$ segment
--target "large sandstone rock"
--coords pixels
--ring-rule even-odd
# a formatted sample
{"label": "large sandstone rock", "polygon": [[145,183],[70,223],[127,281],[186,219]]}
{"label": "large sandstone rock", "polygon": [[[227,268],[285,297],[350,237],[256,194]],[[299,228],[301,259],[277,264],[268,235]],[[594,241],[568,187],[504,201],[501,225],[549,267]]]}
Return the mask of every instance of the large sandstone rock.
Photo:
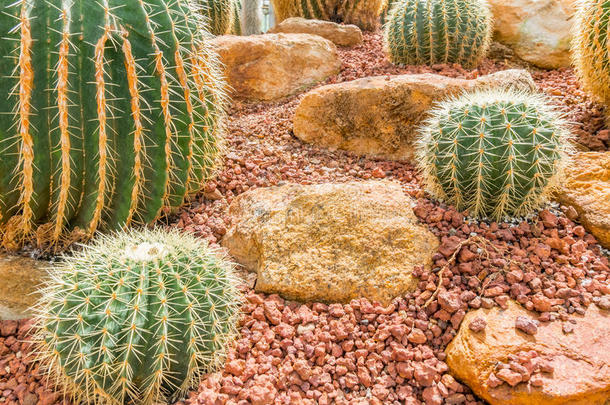
{"label": "large sandstone rock", "polygon": [[605,248],[610,248],[610,152],[584,152],[576,155],[572,163],[567,170],[567,178],[557,195],[560,202],[565,205],[573,206],[576,210],[582,223],[599,241]]}
{"label": "large sandstone rock", "polygon": [[345,47],[349,47],[357,45],[363,42],[363,38],[362,31],[355,25],[343,25],[328,21],[306,19],[298,17],[293,17],[285,20],[271,29],[268,33],[303,33],[307,34],[318,35],[331,41],[338,46]]}
{"label": "large sandstone rock", "polygon": [[48,263],[22,257],[4,256],[0,255],[0,320],[13,320],[26,318],[32,315],[29,310],[35,303],[39,296],[39,287],[48,274],[46,270]]}
{"label": "large sandstone rock", "polygon": [[385,303],[413,288],[417,280],[411,274],[415,265],[430,266],[432,254],[436,251],[438,244],[436,237],[424,227],[418,224],[411,207],[412,200],[403,193],[398,183],[370,181],[341,184],[328,184],[305,186],[293,184],[250,191],[236,198],[229,209],[234,223],[221,243],[239,263],[258,274],[256,290],[268,293],[277,293],[289,299],[304,301],[347,302],[356,297],[365,297]]}
{"label": "large sandstone rock", "polygon": [[576,0],[489,0],[494,18],[494,35],[496,40],[513,48],[516,55],[522,59],[539,67],[553,69],[570,66],[570,50],[572,19],[575,9],[574,4]]}
{"label": "large sandstone rock", "polygon": [[507,70],[473,80],[458,79],[432,74],[369,77],[348,82],[324,86],[311,91],[305,95],[297,109],[294,120],[294,134],[303,141],[316,144],[333,150],[340,149],[367,156],[398,160],[407,160],[413,157],[413,143],[418,127],[433,103],[460,92],[477,88],[510,86],[525,90],[534,90],[536,86],[530,74],[523,70]]}
{"label": "large sandstone rock", "polygon": [[[507,309],[503,310],[497,307],[469,312],[464,319],[457,335],[446,349],[447,363],[453,375],[465,383],[479,396],[493,405],[604,405],[610,397],[610,313],[591,304],[584,316],[571,316],[573,332],[567,334],[562,331],[562,322],[541,323],[536,333],[530,336],[515,327],[518,317],[535,318],[535,314],[524,309],[514,301],[510,301]],[[492,389],[489,379],[492,372],[497,373],[496,364],[507,362],[508,356],[532,350],[553,369],[551,373],[545,372],[538,375],[536,384],[518,383],[514,388],[505,382]],[[477,318],[483,318],[487,324],[483,332],[473,332],[469,327],[470,322]]]}
{"label": "large sandstone rock", "polygon": [[229,84],[233,89],[233,96],[239,98],[268,101],[282,98],[299,92],[339,72],[341,64],[334,43],[319,36],[304,34],[267,34],[252,36],[220,36],[210,41],[218,52],[225,67],[225,74]]}

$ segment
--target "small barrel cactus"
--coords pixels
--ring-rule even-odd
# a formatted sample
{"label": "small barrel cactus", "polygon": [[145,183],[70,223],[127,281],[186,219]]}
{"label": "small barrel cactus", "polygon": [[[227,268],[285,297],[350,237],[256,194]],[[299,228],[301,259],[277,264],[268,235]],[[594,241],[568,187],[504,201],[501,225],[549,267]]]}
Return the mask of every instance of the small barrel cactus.
{"label": "small barrel cactus", "polygon": [[610,105],[610,55],[608,34],[610,34],[610,0],[586,0],[580,2],[577,10],[573,29],[574,35],[572,47],[572,56],[576,71],[585,89],[591,93],[606,105]]}
{"label": "small barrel cactus", "polygon": [[393,3],[384,28],[384,46],[391,62],[400,65],[431,65],[445,63],[459,63],[468,68],[473,67],[486,55],[492,34],[492,19],[489,6],[485,0],[400,0]]}
{"label": "small barrel cactus", "polygon": [[230,33],[235,29],[235,21],[234,21],[236,10],[235,0],[199,0],[201,10],[207,21],[207,27],[209,32],[213,35],[222,35]]}
{"label": "small barrel cactus", "polygon": [[543,203],[560,179],[570,150],[569,135],[561,115],[552,108],[541,95],[505,90],[482,90],[443,102],[431,112],[431,116],[423,127],[417,143],[417,159],[426,187],[432,196],[451,204],[475,217],[488,217],[498,220],[508,216],[520,216],[529,214]]}
{"label": "small barrel cactus", "polygon": [[201,375],[217,369],[224,361],[225,349],[235,336],[241,298],[237,288],[232,265],[221,257],[204,242],[189,235],[157,230],[124,233],[103,237],[54,269],[37,309],[39,330],[36,336],[39,359],[56,382],[75,402],[100,403],[112,405],[135,404],[156,404],[174,400],[198,383]]}
{"label": "small barrel cactus", "polygon": [[205,42],[204,25],[191,0],[69,0],[19,0],[4,3],[0,15],[0,71],[0,86],[7,93],[0,102],[0,245],[17,250],[25,241],[37,239],[40,244],[58,245],[89,238],[100,228],[114,230],[134,223],[154,222],[164,211],[181,205],[186,195],[197,193],[212,174],[221,150],[225,94],[217,57]]}
{"label": "small barrel cactus", "polygon": [[310,19],[326,20],[354,24],[365,30],[373,30],[378,27],[380,14],[383,8],[384,0],[272,0],[273,5],[277,18],[278,22],[290,17],[300,17]]}

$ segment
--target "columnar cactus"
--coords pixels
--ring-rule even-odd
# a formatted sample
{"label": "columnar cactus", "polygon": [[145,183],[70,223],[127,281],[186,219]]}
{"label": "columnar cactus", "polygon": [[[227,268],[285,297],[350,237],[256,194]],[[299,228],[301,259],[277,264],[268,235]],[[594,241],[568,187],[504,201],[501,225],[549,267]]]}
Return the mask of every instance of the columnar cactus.
{"label": "columnar cactus", "polygon": [[560,179],[570,149],[569,136],[561,115],[548,105],[542,96],[506,90],[472,92],[443,102],[431,112],[431,116],[421,131],[421,136],[417,143],[417,157],[426,187],[432,196],[451,204],[475,217],[488,217],[498,220],[507,216],[525,216],[543,203]]}
{"label": "columnar cactus", "polygon": [[572,49],[573,61],[578,75],[585,89],[590,92],[606,105],[610,105],[610,52],[608,47],[610,43],[608,38],[610,18],[610,0],[586,0],[580,2],[576,14],[574,28],[574,37]]}
{"label": "columnar cactus", "polygon": [[278,22],[290,17],[300,17],[311,19],[327,20],[357,25],[361,28],[367,30],[373,30],[377,28],[384,0],[272,0],[273,6],[277,16]]}
{"label": "columnar cactus", "polygon": [[[241,0],[233,0],[233,6],[232,13],[233,11],[232,23],[230,33],[234,35],[240,35],[244,34],[242,24],[243,26],[242,19],[242,4]],[[251,2],[246,1],[246,4],[250,4]]]}
{"label": "columnar cactus", "polygon": [[235,17],[236,7],[235,0],[198,0],[201,4],[201,9],[207,21],[207,27],[210,33],[214,35],[222,35],[230,33],[235,27],[234,19]]}
{"label": "columnar cactus", "polygon": [[28,239],[54,243],[91,237],[98,228],[117,229],[133,223],[149,223],[156,220],[164,209],[179,206],[186,195],[197,192],[212,174],[222,145],[222,121],[225,98],[224,86],[216,57],[206,45],[200,17],[190,0],[43,0],[18,0],[5,3],[0,14],[1,43],[0,48],[0,87],[6,90],[0,104],[0,234],[4,247],[17,248]]}
{"label": "columnar cactus", "polygon": [[157,404],[176,399],[188,389],[197,385],[201,375],[217,369],[223,362],[226,348],[236,334],[236,324],[241,300],[232,267],[204,242],[189,235],[157,230],[125,233],[103,238],[75,256],[68,258],[53,271],[38,308],[39,331],[36,337],[39,358],[49,374],[63,391],[77,403],[81,402],[114,405],[133,404]]}
{"label": "columnar cactus", "polygon": [[492,17],[486,0],[402,0],[394,2],[387,19],[384,32],[384,46],[391,62],[400,65],[410,65],[450,63],[459,63],[466,67],[474,67],[485,55],[489,46],[492,30]]}
{"label": "columnar cactus", "polygon": [[263,11],[262,6],[263,8],[262,0],[246,0],[241,8],[241,20],[242,30],[244,35],[253,35],[260,34],[262,31]]}

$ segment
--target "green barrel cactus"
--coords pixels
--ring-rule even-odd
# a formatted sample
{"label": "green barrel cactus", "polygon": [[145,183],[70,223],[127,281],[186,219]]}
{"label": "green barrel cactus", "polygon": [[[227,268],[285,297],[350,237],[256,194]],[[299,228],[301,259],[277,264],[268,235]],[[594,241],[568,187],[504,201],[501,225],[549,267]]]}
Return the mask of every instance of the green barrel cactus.
{"label": "green barrel cactus", "polygon": [[201,17],[190,0],[68,0],[19,0],[5,3],[0,14],[0,87],[7,91],[0,103],[0,243],[12,250],[31,240],[57,245],[91,237],[98,228],[113,230],[135,223],[154,222],[163,211],[181,205],[185,197],[198,191],[212,174],[221,150],[225,94],[217,57],[206,44]]}
{"label": "green barrel cactus", "polygon": [[214,35],[224,35],[230,33],[235,27],[235,17],[236,7],[235,0],[198,0],[200,3],[200,8],[207,21],[207,27],[209,32]]}
{"label": "green barrel cactus", "polygon": [[499,220],[507,216],[522,216],[530,213],[544,202],[561,178],[570,148],[569,135],[561,115],[553,109],[541,95],[516,92],[512,90],[481,90],[442,102],[431,112],[431,116],[423,127],[416,146],[418,162],[427,191],[434,197],[454,205],[460,210],[467,210],[473,217],[487,217]]}
{"label": "green barrel cactus", "polygon": [[328,20],[350,24],[354,24],[365,30],[375,30],[379,24],[379,18],[383,8],[384,0],[272,0],[278,23],[289,17],[300,17],[308,19]]}
{"label": "green barrel cactus", "polygon": [[610,54],[609,45],[610,1],[604,0],[588,0],[579,2],[573,29],[574,35],[572,47],[572,56],[576,71],[584,88],[605,104],[610,106]]}
{"label": "green barrel cactus", "polygon": [[490,42],[492,31],[492,19],[489,6],[485,0],[401,0],[394,3],[387,18],[384,30],[384,46],[391,62],[400,65],[429,65],[445,63],[459,63],[468,68],[473,67],[486,55]]}
{"label": "green barrel cactus", "polygon": [[67,396],[78,402],[113,405],[134,404],[150,405],[173,401],[198,384],[201,375],[217,369],[224,361],[226,348],[235,336],[241,298],[231,264],[220,256],[204,242],[190,235],[156,230],[150,231],[121,233],[104,237],[74,256],[67,258],[51,272],[51,277],[38,306],[37,354],[45,369]]}
{"label": "green barrel cactus", "polygon": [[[233,6],[232,10],[233,14],[230,32],[233,35],[243,35],[242,24],[242,12],[243,12],[241,0],[233,0]],[[253,3],[252,2],[246,3],[248,4]]]}

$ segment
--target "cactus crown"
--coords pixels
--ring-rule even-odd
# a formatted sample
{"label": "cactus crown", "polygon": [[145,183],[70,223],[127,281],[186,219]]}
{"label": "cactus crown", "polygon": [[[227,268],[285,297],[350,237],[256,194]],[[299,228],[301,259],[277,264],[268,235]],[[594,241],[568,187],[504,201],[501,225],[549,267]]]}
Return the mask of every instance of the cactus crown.
{"label": "cactus crown", "polygon": [[37,309],[40,329],[37,337],[40,359],[57,384],[77,401],[116,405],[127,403],[152,404],[174,399],[199,382],[200,375],[214,370],[223,362],[226,347],[236,333],[236,324],[240,299],[232,267],[204,242],[189,235],[157,230],[125,233],[102,238],[73,257],[66,258],[53,272]]}
{"label": "cactus crown", "polygon": [[572,58],[577,74],[585,89],[606,104],[610,104],[610,51],[608,47],[608,41],[610,17],[610,0],[581,0],[578,5],[573,28]]}
{"label": "cactus crown", "polygon": [[153,222],[164,212],[182,204],[185,196],[198,192],[213,172],[222,148],[222,126],[226,96],[218,60],[205,41],[205,23],[192,0],[19,0],[4,3],[0,15],[0,87],[10,92],[0,100],[0,233],[4,247],[15,249],[34,238],[41,244],[59,245],[90,237],[99,229],[116,230],[131,224]]}
{"label": "cactus crown", "polygon": [[490,43],[492,31],[492,19],[490,9],[486,0],[402,0],[393,3],[384,28],[384,45],[389,58],[393,63],[401,65],[437,64],[442,63],[459,63],[466,67],[474,67],[485,55]]}
{"label": "cactus crown", "polygon": [[420,131],[421,135],[417,142],[418,163],[427,189],[433,196],[452,204],[476,217],[489,217],[498,220],[508,216],[526,215],[543,203],[560,179],[570,151],[569,135],[562,116],[551,107],[543,96],[510,90],[481,90],[444,101],[433,110],[430,117]]}

